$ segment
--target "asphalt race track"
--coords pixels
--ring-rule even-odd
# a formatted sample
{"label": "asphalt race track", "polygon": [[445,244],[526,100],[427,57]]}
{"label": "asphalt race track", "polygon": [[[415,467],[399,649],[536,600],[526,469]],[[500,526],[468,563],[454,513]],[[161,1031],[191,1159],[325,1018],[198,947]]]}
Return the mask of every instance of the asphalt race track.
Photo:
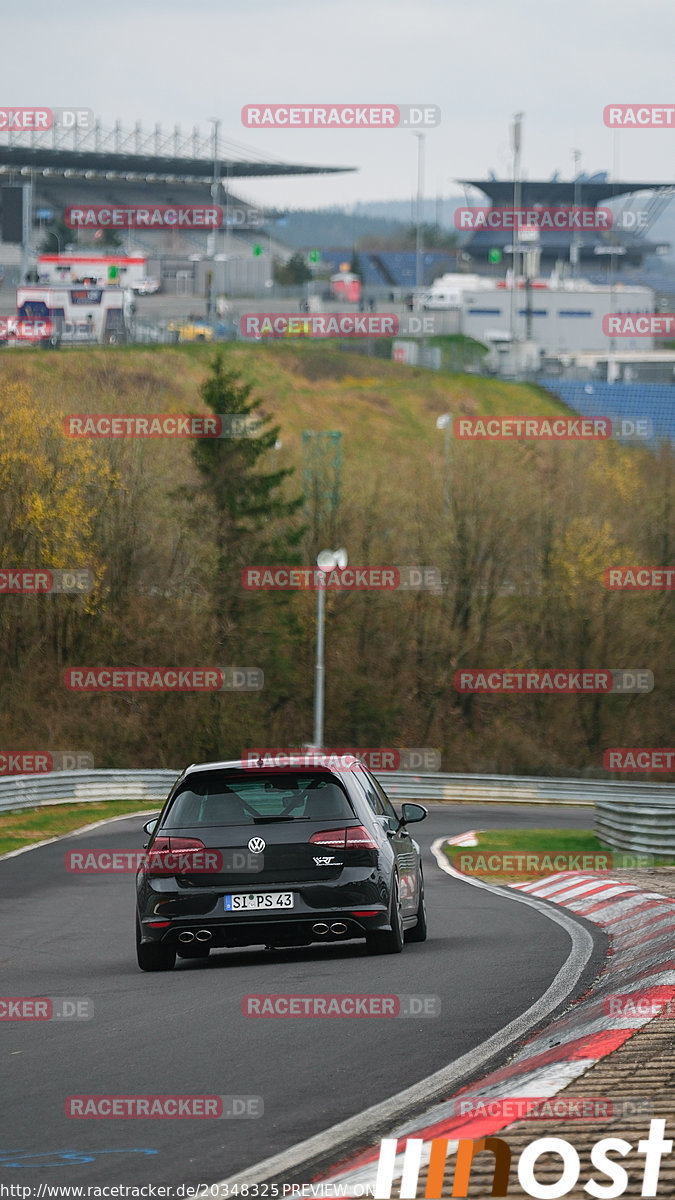
{"label": "asphalt race track", "polygon": [[[134,875],[75,875],[64,870],[64,853],[71,848],[139,848],[144,840],[141,817],[131,818],[0,861],[2,996],[91,997],[95,1013],[90,1021],[3,1021],[0,1025],[3,1089],[0,1184],[205,1184],[234,1174],[410,1086],[478,1045],[529,1007],[546,989],[569,953],[570,936],[540,913],[443,875],[428,850],[433,838],[481,827],[591,827],[591,808],[434,806],[415,834],[423,848],[430,935],[426,944],[407,945],[400,956],[368,957],[361,943],[272,952],[254,949],[213,953],[206,962],[179,960],[173,973],[142,974],[134,961]],[[266,993],[410,993],[441,996],[441,1016],[430,1018],[250,1019],[240,1011],[244,995]],[[71,1119],[64,1114],[65,1097],[76,1095],[252,1095],[264,1098],[264,1115],[257,1119]]]}

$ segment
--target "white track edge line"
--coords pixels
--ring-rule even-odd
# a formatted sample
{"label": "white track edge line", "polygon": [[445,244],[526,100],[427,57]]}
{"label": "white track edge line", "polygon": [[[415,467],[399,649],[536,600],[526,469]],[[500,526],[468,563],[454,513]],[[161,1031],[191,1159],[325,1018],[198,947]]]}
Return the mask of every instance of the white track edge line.
{"label": "white track edge line", "polygon": [[375,1105],[275,1155],[251,1165],[243,1171],[217,1183],[219,1187],[259,1183],[288,1171],[294,1171],[307,1161],[329,1153],[339,1156],[341,1145],[356,1138],[364,1139],[384,1123],[391,1123],[403,1117],[409,1108],[429,1098],[427,1093],[452,1085],[470,1072],[476,1074],[485,1062],[523,1036],[562,1003],[576,984],[589,960],[594,946],[593,937],[585,927],[564,912],[558,912],[542,901],[514,892],[507,892],[497,886],[462,875],[454,871],[441,848],[448,838],[438,838],[432,843],[431,850],[439,867],[459,880],[536,909],[564,928],[573,942],[570,954],[545,993],[522,1014],[479,1046],[414,1085]]}

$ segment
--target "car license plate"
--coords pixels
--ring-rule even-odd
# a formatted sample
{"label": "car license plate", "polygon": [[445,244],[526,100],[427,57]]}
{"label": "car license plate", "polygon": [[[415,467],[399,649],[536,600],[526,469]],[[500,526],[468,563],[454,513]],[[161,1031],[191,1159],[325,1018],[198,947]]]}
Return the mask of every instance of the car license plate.
{"label": "car license plate", "polygon": [[225,895],[224,900],[224,907],[226,911],[252,911],[294,908],[294,897],[292,892],[276,892],[274,893],[237,894]]}

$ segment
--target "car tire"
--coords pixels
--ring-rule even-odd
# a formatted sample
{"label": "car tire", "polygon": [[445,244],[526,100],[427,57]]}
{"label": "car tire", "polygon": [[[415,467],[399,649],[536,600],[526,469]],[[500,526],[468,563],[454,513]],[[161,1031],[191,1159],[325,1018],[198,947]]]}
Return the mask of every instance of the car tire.
{"label": "car tire", "polygon": [[387,930],[377,930],[366,935],[366,943],[368,954],[376,955],[400,953],[403,949],[404,941],[403,923],[400,906],[400,896],[398,876],[394,874],[391,891],[389,918],[391,929]]}
{"label": "car tire", "polygon": [[136,921],[136,946],[138,967],[145,972],[172,970],[175,964],[176,953],[173,947],[160,943],[142,943],[140,925],[137,916]]}
{"label": "car tire", "polygon": [[417,911],[417,923],[413,928],[406,931],[404,937],[406,943],[424,942],[427,938],[427,920],[424,893],[424,888],[423,879],[420,882],[420,893]]}
{"label": "car tire", "polygon": [[196,945],[188,944],[184,945],[180,945],[176,952],[179,958],[188,959],[203,959],[208,958],[210,951],[210,946],[207,944],[197,943]]}

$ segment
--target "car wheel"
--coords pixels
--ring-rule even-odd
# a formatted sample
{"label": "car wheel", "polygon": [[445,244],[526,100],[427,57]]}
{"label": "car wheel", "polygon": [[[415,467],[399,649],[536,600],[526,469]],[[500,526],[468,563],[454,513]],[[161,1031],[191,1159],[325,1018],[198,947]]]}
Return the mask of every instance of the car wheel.
{"label": "car wheel", "polygon": [[367,950],[369,954],[375,955],[399,953],[403,950],[404,938],[403,923],[400,906],[400,897],[398,878],[395,874],[392,884],[389,917],[391,930],[377,930],[366,935]]}
{"label": "car wheel", "polygon": [[210,946],[205,944],[198,943],[195,945],[190,944],[182,945],[176,950],[178,957],[186,959],[199,959],[208,958],[210,951]]}
{"label": "car wheel", "polygon": [[412,929],[405,931],[405,943],[425,942],[427,938],[427,920],[424,893],[424,889],[423,880],[420,880],[420,893],[417,911],[417,923]]}
{"label": "car wheel", "polygon": [[147,972],[171,970],[175,965],[176,951],[170,946],[159,943],[142,943],[140,925],[137,916],[136,921],[136,939],[137,961],[140,969]]}

